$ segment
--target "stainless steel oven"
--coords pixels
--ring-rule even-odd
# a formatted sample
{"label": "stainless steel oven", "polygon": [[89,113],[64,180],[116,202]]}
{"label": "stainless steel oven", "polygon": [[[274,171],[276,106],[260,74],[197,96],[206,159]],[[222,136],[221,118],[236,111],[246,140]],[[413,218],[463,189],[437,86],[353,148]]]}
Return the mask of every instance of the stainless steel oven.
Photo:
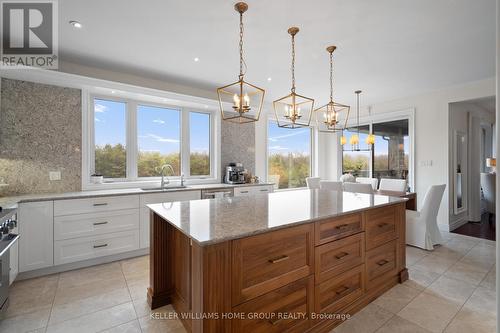
{"label": "stainless steel oven", "polygon": [[17,230],[16,211],[15,209],[1,209],[0,212],[0,318],[3,318],[5,312],[8,306],[9,287],[11,279],[11,264],[10,260],[11,256],[11,250],[12,246],[16,245],[20,235],[11,232]]}

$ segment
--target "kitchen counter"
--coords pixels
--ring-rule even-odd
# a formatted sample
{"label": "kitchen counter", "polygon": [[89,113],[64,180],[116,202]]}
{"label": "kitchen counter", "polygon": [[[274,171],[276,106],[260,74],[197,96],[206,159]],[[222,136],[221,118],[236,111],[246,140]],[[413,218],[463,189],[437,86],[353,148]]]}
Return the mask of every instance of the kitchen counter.
{"label": "kitchen counter", "polygon": [[150,204],[150,285],[147,296],[151,310],[171,303],[176,312],[184,314],[181,320],[187,332],[329,332],[342,321],[335,316],[352,315],[392,287],[407,280],[408,274],[405,264],[405,205],[408,198],[313,189],[305,189],[239,197]]}
{"label": "kitchen counter", "polygon": [[60,193],[34,194],[30,194],[15,196],[0,197],[0,206],[4,208],[16,208],[18,203],[43,201],[60,200],[85,198],[89,198],[111,196],[117,196],[138,194],[159,193],[198,190],[226,188],[233,188],[245,186],[266,186],[273,185],[273,183],[243,184],[234,184],[214,183],[212,184],[204,184],[188,185],[184,188],[175,188],[169,189],[168,186],[164,189],[146,190],[142,188],[111,189],[107,190],[96,190]]}
{"label": "kitchen counter", "polygon": [[233,197],[199,201],[198,200],[147,205],[151,210],[189,237],[201,245],[206,245],[244,237],[294,225],[331,217],[335,217],[363,210],[408,201],[404,198],[358,193],[303,189],[304,190],[284,191],[241,198]]}

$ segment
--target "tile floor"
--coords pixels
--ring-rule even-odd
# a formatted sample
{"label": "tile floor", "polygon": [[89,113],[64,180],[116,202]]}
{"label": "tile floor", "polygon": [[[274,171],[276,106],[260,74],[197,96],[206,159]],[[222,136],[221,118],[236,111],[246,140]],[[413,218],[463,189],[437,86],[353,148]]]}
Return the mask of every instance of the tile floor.
{"label": "tile floor", "polygon": [[[411,280],[394,287],[333,331],[335,333],[402,332],[421,333],[438,332],[494,332],[496,319],[495,284],[495,242],[472,238],[467,236],[445,233],[446,243],[432,252],[407,247],[407,263]],[[16,282],[11,289],[11,303],[5,319],[0,322],[0,332],[69,332],[74,333],[87,332],[165,332],[170,333],[185,332],[180,322],[172,319],[151,319],[146,300],[146,290],[149,278],[149,267],[148,256],[140,257],[39,278]],[[163,318],[173,310],[169,305],[155,311]]]}

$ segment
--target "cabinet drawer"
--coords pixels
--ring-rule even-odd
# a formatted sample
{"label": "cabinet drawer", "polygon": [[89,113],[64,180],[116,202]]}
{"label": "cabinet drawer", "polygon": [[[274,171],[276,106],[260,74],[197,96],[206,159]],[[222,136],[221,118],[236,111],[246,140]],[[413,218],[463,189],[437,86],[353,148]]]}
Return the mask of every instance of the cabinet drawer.
{"label": "cabinet drawer", "polygon": [[344,272],[363,263],[365,259],[365,252],[364,248],[365,242],[364,237],[364,233],[360,233],[355,235],[319,246],[315,248],[315,282],[319,283],[343,273]]}
{"label": "cabinet drawer", "polygon": [[321,221],[315,223],[315,244],[318,245],[322,244],[341,238],[360,232],[364,230],[364,226],[363,219],[361,214],[358,213],[340,217],[338,217]]}
{"label": "cabinet drawer", "polygon": [[[252,300],[233,308],[233,313],[244,313],[246,317],[252,315],[258,318],[234,320],[232,326],[232,332],[250,332],[254,333],[265,332],[305,332],[310,326],[310,314],[313,309],[313,280],[311,276],[292,283]],[[286,318],[282,315],[285,313],[290,315]],[[255,314],[263,316],[259,319]]]}
{"label": "cabinet drawer", "polygon": [[78,214],[91,213],[116,210],[139,208],[139,195],[128,195],[126,196],[102,197],[80,199],[62,200],[58,200],[54,201],[54,216],[58,216]]}
{"label": "cabinet drawer", "polygon": [[389,206],[370,210],[365,212],[366,234],[366,249],[369,250],[397,238],[398,234],[397,225],[398,227],[398,213],[397,206]]}
{"label": "cabinet drawer", "polygon": [[236,240],[232,242],[232,304],[236,305],[256,297],[313,273],[313,262],[314,258],[313,247],[313,223],[300,226]]}
{"label": "cabinet drawer", "polygon": [[362,296],[364,292],[364,265],[360,265],[336,277],[323,282],[315,287],[315,313],[337,313],[347,305]]}
{"label": "cabinet drawer", "polygon": [[96,236],[56,241],[54,243],[54,261],[56,265],[64,264],[89,259],[135,250],[139,248],[139,233],[134,230]]}
{"label": "cabinet drawer", "polygon": [[273,192],[273,186],[266,186],[260,185],[262,186],[254,186],[254,194],[270,193]]}
{"label": "cabinet drawer", "polygon": [[59,216],[54,218],[54,240],[61,240],[96,235],[106,233],[123,231],[128,230],[139,229],[139,209],[130,209],[128,210],[124,210],[107,212]]}
{"label": "cabinet drawer", "polygon": [[234,190],[234,196],[249,196],[255,194],[252,187],[235,187]]}
{"label": "cabinet drawer", "polygon": [[392,241],[390,242],[371,250],[366,253],[366,269],[367,287],[368,289],[379,284],[379,283],[386,282],[391,275],[397,276],[397,241]]}

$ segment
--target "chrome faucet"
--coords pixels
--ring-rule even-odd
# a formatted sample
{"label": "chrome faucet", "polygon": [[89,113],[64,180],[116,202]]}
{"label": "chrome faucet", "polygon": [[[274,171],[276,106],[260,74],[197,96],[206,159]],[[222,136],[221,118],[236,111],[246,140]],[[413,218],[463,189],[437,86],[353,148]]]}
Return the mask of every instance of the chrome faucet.
{"label": "chrome faucet", "polygon": [[175,173],[173,168],[170,164],[166,164],[161,167],[161,188],[163,188],[170,183],[170,180],[166,177],[165,176],[165,170],[168,169],[170,170],[172,175],[176,174]]}

